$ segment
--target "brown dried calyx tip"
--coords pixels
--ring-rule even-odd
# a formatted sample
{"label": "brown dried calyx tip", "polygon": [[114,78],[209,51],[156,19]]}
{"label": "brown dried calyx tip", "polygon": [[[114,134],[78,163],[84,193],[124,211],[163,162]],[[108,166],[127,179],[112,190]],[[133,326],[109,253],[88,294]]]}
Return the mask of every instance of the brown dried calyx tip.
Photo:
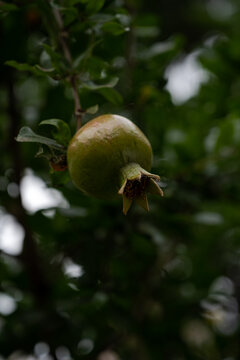
{"label": "brown dried calyx tip", "polygon": [[131,163],[126,166],[121,170],[122,180],[122,185],[118,193],[123,196],[123,213],[126,215],[134,199],[136,203],[147,211],[149,211],[149,207],[146,193],[156,194],[162,196],[163,196],[163,191],[157,183],[157,181],[160,181],[160,176],[152,174],[146,171],[137,164]]}

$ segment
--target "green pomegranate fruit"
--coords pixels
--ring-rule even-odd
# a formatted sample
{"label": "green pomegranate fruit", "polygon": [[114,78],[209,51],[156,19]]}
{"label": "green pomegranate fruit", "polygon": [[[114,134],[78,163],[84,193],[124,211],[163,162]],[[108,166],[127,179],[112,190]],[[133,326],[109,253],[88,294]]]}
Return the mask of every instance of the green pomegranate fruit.
{"label": "green pomegranate fruit", "polygon": [[109,114],[100,116],[90,121],[78,130],[70,142],[67,153],[68,167],[71,179],[78,188],[86,194],[97,198],[108,199],[118,195],[123,196],[123,211],[125,215],[130,207],[133,200],[145,209],[149,211],[146,192],[158,194],[163,196],[163,192],[157,183],[160,179],[159,175],[150,174],[152,163],[152,150],[149,141],[139,128],[134,123],[122,116]]}

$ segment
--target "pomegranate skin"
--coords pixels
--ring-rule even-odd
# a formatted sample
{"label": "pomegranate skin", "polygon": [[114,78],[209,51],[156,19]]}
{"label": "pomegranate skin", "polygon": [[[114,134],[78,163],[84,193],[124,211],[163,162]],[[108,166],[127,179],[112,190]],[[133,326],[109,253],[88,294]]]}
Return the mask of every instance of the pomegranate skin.
{"label": "pomegranate skin", "polygon": [[132,122],[126,118],[118,115],[109,114],[100,116],[90,121],[78,130],[70,142],[67,153],[68,169],[73,183],[83,192],[88,195],[104,199],[109,199],[117,195],[121,184],[121,169],[125,166],[132,163],[139,164],[145,171],[150,171],[152,164],[152,149],[148,140],[141,130]]}

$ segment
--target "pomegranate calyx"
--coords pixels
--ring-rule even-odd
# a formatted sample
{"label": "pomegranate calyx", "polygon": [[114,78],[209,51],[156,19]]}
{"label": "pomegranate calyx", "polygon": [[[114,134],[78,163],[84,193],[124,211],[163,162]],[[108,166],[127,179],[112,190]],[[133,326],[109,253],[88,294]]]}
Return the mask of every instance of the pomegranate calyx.
{"label": "pomegranate calyx", "polygon": [[149,211],[148,199],[146,194],[147,192],[158,195],[163,196],[163,191],[157,183],[157,181],[160,181],[160,177],[158,175],[152,174],[143,169],[139,164],[134,163],[130,163],[121,169],[121,181],[122,185],[117,194],[122,195],[123,199],[123,211],[124,215],[126,215],[131,206],[134,199],[138,205],[147,211]]}

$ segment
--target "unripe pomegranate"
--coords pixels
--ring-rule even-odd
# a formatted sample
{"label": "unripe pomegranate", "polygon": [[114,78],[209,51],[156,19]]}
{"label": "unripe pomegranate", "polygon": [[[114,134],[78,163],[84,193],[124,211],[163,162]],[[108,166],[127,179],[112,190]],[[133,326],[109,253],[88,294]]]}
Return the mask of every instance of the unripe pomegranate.
{"label": "unripe pomegranate", "polygon": [[160,176],[149,173],[152,165],[152,150],[149,141],[139,128],[134,123],[122,116],[109,114],[100,116],[90,121],[78,130],[70,142],[67,153],[68,167],[71,179],[76,186],[86,194],[99,198],[108,199],[121,194],[123,198],[123,211],[125,215],[130,207],[133,200],[145,209],[149,211],[146,192],[154,193],[163,196],[163,192],[156,182],[160,180]]}

